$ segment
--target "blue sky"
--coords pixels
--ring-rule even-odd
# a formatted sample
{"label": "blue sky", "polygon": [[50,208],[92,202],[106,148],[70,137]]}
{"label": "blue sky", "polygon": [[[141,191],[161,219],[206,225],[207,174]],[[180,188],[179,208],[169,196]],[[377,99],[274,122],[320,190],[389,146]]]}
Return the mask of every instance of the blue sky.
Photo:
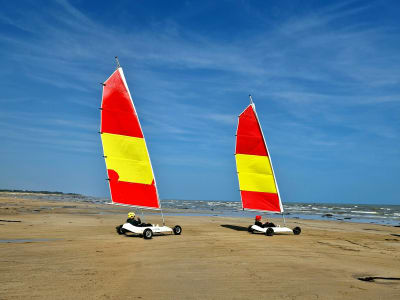
{"label": "blue sky", "polygon": [[132,93],[149,149],[161,198],[200,200],[240,200],[234,158],[234,144],[237,116],[248,104],[248,94],[252,93],[270,151],[283,201],[380,203],[399,204],[400,134],[400,3],[396,1],[113,1],[2,1],[0,15],[0,74],[1,78],[0,115],[0,188],[52,190],[98,196],[109,196],[100,138],[98,134],[100,116],[101,84],[115,69],[114,56],[118,55]]}

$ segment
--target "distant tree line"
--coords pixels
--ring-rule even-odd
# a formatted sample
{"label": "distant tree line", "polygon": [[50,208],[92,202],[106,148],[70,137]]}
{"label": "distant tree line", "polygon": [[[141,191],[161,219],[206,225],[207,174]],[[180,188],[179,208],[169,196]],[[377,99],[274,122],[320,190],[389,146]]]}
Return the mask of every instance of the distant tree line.
{"label": "distant tree line", "polygon": [[24,190],[20,190],[4,189],[0,189],[0,192],[4,192],[21,193],[29,193],[46,194],[53,194],[64,195],[81,196],[80,194],[74,193],[66,193],[55,191],[42,191]]}

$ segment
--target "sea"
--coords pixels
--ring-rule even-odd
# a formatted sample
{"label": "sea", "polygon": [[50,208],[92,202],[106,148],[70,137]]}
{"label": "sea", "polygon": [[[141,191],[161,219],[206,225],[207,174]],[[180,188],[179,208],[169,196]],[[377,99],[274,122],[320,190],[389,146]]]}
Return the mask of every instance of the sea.
{"label": "sea", "polygon": [[[293,202],[284,204],[284,217],[290,219],[327,220],[334,220],[344,222],[371,223],[400,227],[400,205],[360,204],[324,203],[308,203]],[[161,204],[165,215],[204,216],[236,217],[241,218],[252,218],[259,213],[252,211],[243,211],[240,202],[230,201],[181,200],[173,199],[162,199]],[[1,193],[1,196],[58,201],[77,202],[83,202],[97,204],[105,204],[110,203],[110,199],[86,196],[74,194],[49,194],[27,193]],[[268,218],[282,218],[281,214],[268,213]]]}

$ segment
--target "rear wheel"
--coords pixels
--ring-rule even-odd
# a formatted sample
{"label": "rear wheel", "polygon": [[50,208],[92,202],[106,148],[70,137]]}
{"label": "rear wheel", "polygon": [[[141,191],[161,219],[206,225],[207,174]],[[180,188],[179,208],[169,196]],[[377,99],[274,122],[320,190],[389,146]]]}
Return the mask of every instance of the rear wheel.
{"label": "rear wheel", "polygon": [[174,234],[176,235],[180,235],[182,232],[182,228],[180,227],[182,226],[176,225],[173,229]]}
{"label": "rear wheel", "polygon": [[153,235],[153,233],[151,229],[149,228],[148,228],[144,230],[143,233],[143,238],[146,239],[151,239]]}
{"label": "rear wheel", "polygon": [[299,227],[295,227],[293,230],[294,235],[299,235],[301,232],[301,228]]}
{"label": "rear wheel", "polygon": [[269,227],[269,229],[268,227],[265,233],[266,236],[273,236],[274,234],[274,230],[273,229]]}

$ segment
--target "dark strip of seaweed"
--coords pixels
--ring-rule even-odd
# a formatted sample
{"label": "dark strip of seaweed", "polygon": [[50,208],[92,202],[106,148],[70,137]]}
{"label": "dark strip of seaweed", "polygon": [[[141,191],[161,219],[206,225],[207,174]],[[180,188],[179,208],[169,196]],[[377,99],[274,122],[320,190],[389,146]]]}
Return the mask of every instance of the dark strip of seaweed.
{"label": "dark strip of seaweed", "polygon": [[358,279],[362,281],[373,282],[374,282],[375,279],[388,280],[400,280],[400,278],[398,277],[385,277],[374,276],[370,277],[359,277]]}
{"label": "dark strip of seaweed", "polygon": [[19,220],[0,220],[0,222],[22,222]]}

